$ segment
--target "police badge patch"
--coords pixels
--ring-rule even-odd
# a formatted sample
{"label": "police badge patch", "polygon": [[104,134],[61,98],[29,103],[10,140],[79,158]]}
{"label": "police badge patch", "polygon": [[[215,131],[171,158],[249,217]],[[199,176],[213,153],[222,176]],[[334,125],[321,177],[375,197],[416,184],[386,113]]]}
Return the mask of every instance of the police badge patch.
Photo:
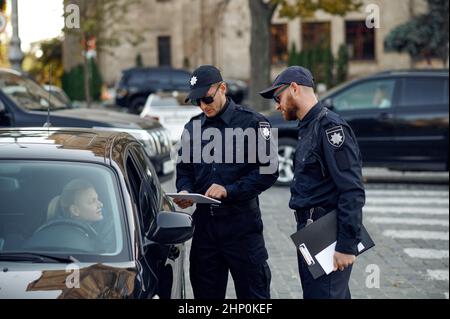
{"label": "police badge patch", "polygon": [[327,139],[329,143],[333,146],[337,148],[341,147],[344,143],[345,139],[345,134],[343,129],[342,126],[337,126],[326,131]]}
{"label": "police badge patch", "polygon": [[269,140],[271,137],[271,127],[270,123],[266,122],[260,122],[259,125],[259,130],[262,136],[267,140]]}

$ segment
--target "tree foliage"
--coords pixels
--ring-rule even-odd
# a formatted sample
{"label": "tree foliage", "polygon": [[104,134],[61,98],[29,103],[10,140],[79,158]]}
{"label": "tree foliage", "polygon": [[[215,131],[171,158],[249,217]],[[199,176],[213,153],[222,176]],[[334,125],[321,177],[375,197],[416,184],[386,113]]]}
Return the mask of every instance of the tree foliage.
{"label": "tree foliage", "polygon": [[387,51],[406,52],[414,59],[424,58],[431,64],[431,57],[438,57],[442,59],[445,65],[448,58],[449,24],[449,4],[448,0],[427,0],[429,9],[428,13],[420,15],[392,30],[385,39],[384,45]]}

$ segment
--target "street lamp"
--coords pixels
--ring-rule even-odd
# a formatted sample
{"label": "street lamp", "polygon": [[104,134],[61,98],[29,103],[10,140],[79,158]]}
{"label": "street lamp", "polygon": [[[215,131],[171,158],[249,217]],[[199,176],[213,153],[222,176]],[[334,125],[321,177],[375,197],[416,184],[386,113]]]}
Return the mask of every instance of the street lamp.
{"label": "street lamp", "polygon": [[12,26],[12,30],[13,32],[9,48],[9,58],[12,68],[18,71],[21,71],[21,66],[24,55],[23,54],[20,47],[21,42],[19,37],[18,28],[18,5],[17,0],[11,0],[12,10],[11,16]]}

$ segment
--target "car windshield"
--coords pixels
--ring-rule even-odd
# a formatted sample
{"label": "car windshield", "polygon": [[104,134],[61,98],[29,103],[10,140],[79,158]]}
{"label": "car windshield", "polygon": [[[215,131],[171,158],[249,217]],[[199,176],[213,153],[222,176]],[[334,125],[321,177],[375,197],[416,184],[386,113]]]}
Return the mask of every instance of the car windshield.
{"label": "car windshield", "polygon": [[64,109],[69,107],[60,100],[54,97],[49,97],[50,94],[43,88],[31,79],[16,74],[5,72],[0,72],[0,89],[19,106],[28,110],[35,111],[47,111],[49,107],[52,110]]}
{"label": "car windshield", "polygon": [[0,261],[3,261],[14,253],[16,262],[20,253],[39,254],[48,256],[71,257],[83,262],[127,261],[129,255],[127,249],[124,222],[124,216],[115,175],[109,168],[98,164],[59,162],[0,161]]}

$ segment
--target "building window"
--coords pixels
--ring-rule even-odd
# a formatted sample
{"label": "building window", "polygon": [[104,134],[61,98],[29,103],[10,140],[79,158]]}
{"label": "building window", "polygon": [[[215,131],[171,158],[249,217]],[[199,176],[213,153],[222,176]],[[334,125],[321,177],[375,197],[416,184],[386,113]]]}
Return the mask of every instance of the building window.
{"label": "building window", "polygon": [[273,24],[271,27],[271,60],[272,64],[285,63],[288,61],[288,43],[287,24]]}
{"label": "building window", "polygon": [[171,37],[169,36],[160,36],[162,37],[158,37],[158,54],[159,66],[171,66]]}
{"label": "building window", "polygon": [[346,43],[349,52],[349,56],[351,60],[375,60],[375,33],[374,28],[367,28],[365,21],[346,21]]}
{"label": "building window", "polygon": [[319,48],[331,48],[331,38],[330,34],[331,28],[330,22],[308,22],[306,23],[302,23],[302,50],[307,50]]}

